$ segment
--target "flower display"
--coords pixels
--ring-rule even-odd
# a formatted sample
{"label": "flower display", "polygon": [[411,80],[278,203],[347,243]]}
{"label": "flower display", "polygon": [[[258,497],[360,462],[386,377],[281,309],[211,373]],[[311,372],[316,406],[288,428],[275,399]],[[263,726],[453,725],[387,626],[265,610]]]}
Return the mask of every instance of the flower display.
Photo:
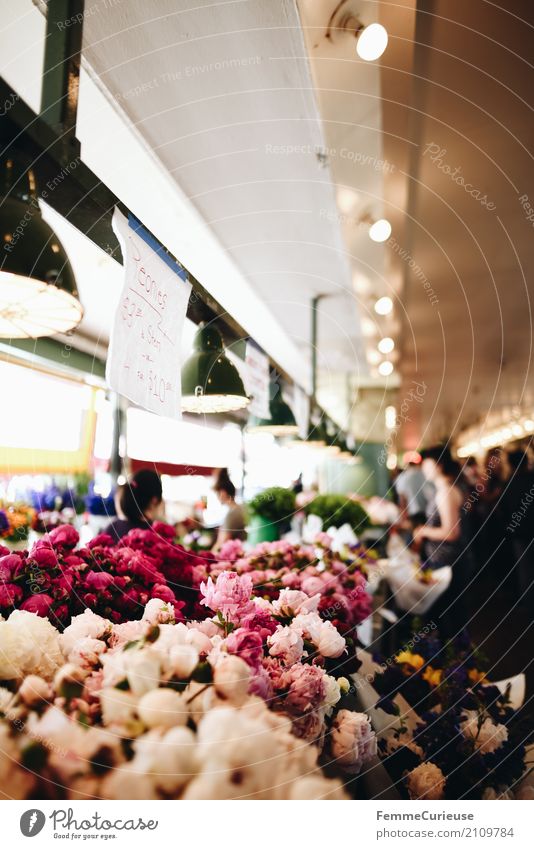
{"label": "flower display", "polygon": [[[119,623],[88,609],[73,618],[62,634],[44,618],[25,611],[15,611],[0,626],[0,656],[4,664],[0,674],[9,683],[0,694],[0,731],[15,774],[1,790],[21,798],[39,792],[42,781],[59,788],[70,799],[91,797],[106,798],[260,799],[347,798],[340,779],[325,777],[320,763],[334,761],[340,771],[357,772],[373,755],[377,747],[367,717],[342,707],[347,680],[336,680],[332,661],[320,648],[323,629],[335,629],[299,599],[298,612],[288,616],[287,597],[270,602],[253,596],[249,578],[225,571],[201,584],[202,607],[215,615],[203,621],[183,622],[173,602],[154,598],[146,604],[141,619]],[[344,637],[337,635],[340,650],[346,651]],[[291,650],[272,652],[286,641]],[[0,783],[5,774],[0,763]]]}
{"label": "flower display", "polygon": [[518,713],[509,705],[508,696],[489,683],[481,667],[483,659],[464,632],[445,645],[431,632],[417,639],[417,653],[407,649],[400,652],[375,676],[373,683],[380,695],[377,706],[397,714],[402,712],[397,697],[401,696],[409,703],[412,714],[411,728],[406,728],[401,714],[396,730],[378,741],[383,762],[401,791],[411,798],[428,799],[483,798],[486,790],[496,788],[511,788],[520,782],[524,772],[525,735],[518,720]]}
{"label": "flower display", "polygon": [[0,540],[4,540],[9,543],[18,543],[23,542],[28,539],[30,531],[36,524],[37,515],[35,510],[30,506],[22,504],[11,504],[0,501]]}

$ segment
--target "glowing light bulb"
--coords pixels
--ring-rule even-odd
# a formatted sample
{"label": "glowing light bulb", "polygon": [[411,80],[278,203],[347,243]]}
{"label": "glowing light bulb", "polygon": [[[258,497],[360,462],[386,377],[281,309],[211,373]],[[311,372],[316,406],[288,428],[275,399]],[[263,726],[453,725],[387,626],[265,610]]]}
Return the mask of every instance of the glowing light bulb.
{"label": "glowing light bulb", "polygon": [[393,364],[389,361],[382,361],[378,367],[379,374],[382,376],[389,376],[393,371]]}
{"label": "glowing light bulb", "polygon": [[392,230],[390,222],[386,219],[379,219],[372,224],[369,229],[369,237],[376,242],[382,242],[387,240],[391,234]]}
{"label": "glowing light bulb", "polygon": [[374,307],[376,313],[380,315],[387,315],[392,311],[393,307],[393,303],[390,297],[384,296],[377,300]]}
{"label": "glowing light bulb", "polygon": [[384,52],[388,43],[388,35],[386,30],[380,23],[372,23],[364,28],[360,33],[357,40],[356,49],[360,58],[366,61],[373,61],[379,58]]}
{"label": "glowing light bulb", "polygon": [[378,343],[378,350],[383,354],[387,354],[392,352],[395,346],[394,340],[389,337],[383,337]]}

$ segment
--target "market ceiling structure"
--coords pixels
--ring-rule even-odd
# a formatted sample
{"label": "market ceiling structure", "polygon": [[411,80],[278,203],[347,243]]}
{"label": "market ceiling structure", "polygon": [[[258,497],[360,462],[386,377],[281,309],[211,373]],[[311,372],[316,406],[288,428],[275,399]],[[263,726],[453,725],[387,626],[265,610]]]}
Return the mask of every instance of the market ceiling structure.
{"label": "market ceiling structure", "polygon": [[[534,247],[528,204],[534,205],[531,153],[532,67],[529,60],[534,21],[531,5],[514,0],[502,8],[485,0],[399,0],[395,3],[347,1],[347,6],[365,22],[380,20],[389,32],[389,45],[378,63],[359,60],[352,35],[340,31],[324,37],[337,0],[195,2],[160,2],[155,15],[142,0],[104,5],[87,0],[78,130],[84,160],[265,347],[272,349],[296,381],[309,388],[309,303],[314,295],[329,294],[321,303],[319,354],[323,390],[343,394],[348,371],[357,385],[371,381],[375,364],[369,356],[383,334],[395,338],[395,365],[403,380],[396,406],[413,399],[402,436],[409,447],[459,432],[486,412],[534,404],[530,383],[531,318],[529,292]],[[85,333],[99,333],[103,344],[114,292],[110,276],[79,285],[86,310]],[[365,221],[382,215],[392,223],[392,239],[380,246],[369,241]],[[23,54],[4,57],[9,72],[18,61],[28,70],[39,51],[29,47]],[[372,306],[384,294],[394,299],[394,315],[378,318]],[[425,389],[422,403],[413,403],[414,380]],[[375,406],[376,422],[388,400],[379,393]],[[23,12],[6,7],[4,22]],[[459,173],[471,188],[469,194],[458,180]]]}

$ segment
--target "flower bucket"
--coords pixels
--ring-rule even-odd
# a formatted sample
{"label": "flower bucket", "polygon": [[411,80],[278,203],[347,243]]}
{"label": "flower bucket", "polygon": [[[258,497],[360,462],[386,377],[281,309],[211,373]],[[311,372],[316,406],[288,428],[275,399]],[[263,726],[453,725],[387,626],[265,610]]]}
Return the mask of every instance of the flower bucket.
{"label": "flower bucket", "polygon": [[251,517],[248,527],[248,535],[247,540],[252,546],[262,542],[269,542],[278,540],[280,535],[278,523],[265,519],[260,516],[255,515]]}

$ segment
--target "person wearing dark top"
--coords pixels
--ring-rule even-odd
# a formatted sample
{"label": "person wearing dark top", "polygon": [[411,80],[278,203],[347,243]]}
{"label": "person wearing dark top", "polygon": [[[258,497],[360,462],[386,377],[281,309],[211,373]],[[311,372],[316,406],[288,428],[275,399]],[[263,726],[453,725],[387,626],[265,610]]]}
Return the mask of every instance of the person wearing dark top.
{"label": "person wearing dark top", "polygon": [[150,527],[155,519],[162,503],[162,486],[160,477],[155,471],[148,469],[142,469],[134,474],[129,481],[122,487],[119,497],[119,507],[124,518],[118,518],[109,524],[104,533],[108,534],[115,540],[119,540],[130,531],[136,528],[146,529]]}
{"label": "person wearing dark top", "polygon": [[525,600],[528,594],[532,596],[532,583],[534,576],[534,504],[532,504],[534,493],[534,472],[529,470],[527,455],[522,451],[510,451],[508,455],[508,463],[511,470],[509,479],[506,483],[503,494],[503,503],[505,518],[508,523],[507,529],[511,535],[516,585],[521,597]]}

